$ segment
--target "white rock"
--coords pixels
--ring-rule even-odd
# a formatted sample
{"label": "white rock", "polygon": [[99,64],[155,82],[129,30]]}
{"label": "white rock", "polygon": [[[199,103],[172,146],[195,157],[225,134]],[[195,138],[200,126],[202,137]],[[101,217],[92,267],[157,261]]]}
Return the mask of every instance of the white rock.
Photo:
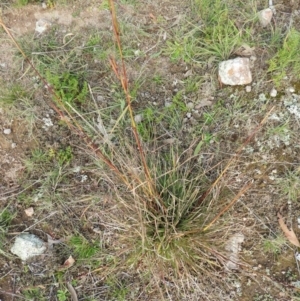
{"label": "white rock", "polygon": [[11,252],[16,255],[24,261],[35,256],[36,256],[40,255],[44,253],[46,249],[46,244],[40,239],[36,236],[32,234],[27,233],[23,233],[18,236],[17,236],[14,244],[11,249]]}
{"label": "white rock", "polygon": [[233,85],[246,85],[251,83],[252,81],[252,75],[250,69],[250,63],[249,58],[243,58],[239,57],[237,58],[221,62],[219,65],[219,80],[220,80],[222,84],[235,86]]}
{"label": "white rock", "polygon": [[247,85],[245,89],[247,93],[251,92],[251,88],[252,90],[251,86],[248,85],[248,87]]}
{"label": "white rock", "polygon": [[4,129],[3,132],[6,136],[7,135],[11,134],[11,129]]}
{"label": "white rock", "polygon": [[36,22],[36,26],[35,31],[39,32],[37,33],[42,33],[44,32],[51,27],[52,23],[49,21],[45,19],[41,19]]}
{"label": "white rock", "polygon": [[44,123],[43,129],[44,127],[45,129],[53,126],[53,123],[51,119],[47,117],[46,118],[42,118],[42,119]]}
{"label": "white rock", "polygon": [[47,4],[43,2],[42,4],[42,8],[45,9],[47,9]]}
{"label": "white rock", "polygon": [[294,93],[295,92],[295,88],[293,87],[289,87],[288,90],[290,93]]}
{"label": "white rock", "polygon": [[11,145],[12,150],[13,149],[16,148],[17,144],[13,142]]}
{"label": "white rock", "polygon": [[139,114],[135,116],[134,119],[136,123],[138,123],[142,122],[143,118],[143,115],[141,114]]}
{"label": "white rock", "polygon": [[241,249],[241,245],[243,242],[245,238],[243,234],[241,233],[237,233],[230,237],[225,246],[225,248],[228,252],[229,250],[229,259],[225,264],[226,268],[229,270],[234,270],[238,269],[239,259],[238,254]]}
{"label": "white rock", "polygon": [[268,8],[263,10],[262,10],[258,12],[258,18],[262,27],[265,27],[270,24],[273,14],[273,13],[272,9]]}
{"label": "white rock", "polygon": [[274,87],[270,92],[270,96],[272,97],[276,97],[277,95],[277,91]]}

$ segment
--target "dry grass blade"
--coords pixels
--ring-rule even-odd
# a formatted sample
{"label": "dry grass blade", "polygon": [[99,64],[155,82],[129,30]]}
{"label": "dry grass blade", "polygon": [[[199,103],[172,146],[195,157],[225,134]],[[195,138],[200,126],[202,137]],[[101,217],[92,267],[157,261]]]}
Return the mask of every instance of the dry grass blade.
{"label": "dry grass blade", "polygon": [[224,208],[222,210],[207,226],[203,229],[203,231],[207,231],[221,216],[231,208],[244,193],[253,185],[253,183],[249,183],[243,187],[229,204]]}
{"label": "dry grass blade", "polygon": [[67,282],[69,283],[66,284],[69,292],[71,296],[72,301],[78,301],[78,298],[75,290],[71,283]]}
{"label": "dry grass blade", "polygon": [[298,239],[293,229],[290,230],[285,223],[282,215],[278,212],[277,214],[278,218],[278,221],[281,228],[285,235],[289,241],[289,242],[298,247],[300,247],[300,244]]}
{"label": "dry grass blade", "polygon": [[215,181],[209,188],[201,197],[198,201],[195,207],[196,208],[201,205],[201,204],[206,198],[210,193],[212,190],[224,176],[227,171],[234,161],[239,158],[244,148],[246,147],[256,134],[262,127],[265,123],[270,115],[273,111],[275,107],[273,106],[267,113],[264,117],[263,119],[260,123],[254,130],[247,138],[245,141],[237,151],[231,158],[224,169],[223,170]]}
{"label": "dry grass blade", "polygon": [[[110,11],[111,11],[113,29],[121,60],[121,68],[119,68],[114,58],[110,58],[110,63],[113,70],[120,82],[124,91],[128,110],[130,116],[131,126],[134,136],[136,144],[139,154],[142,166],[143,166],[144,173],[147,180],[146,182],[148,187],[148,189],[150,196],[156,196],[158,195],[146,161],[145,155],[137,129],[133,111],[131,104],[131,96],[130,94],[128,80],[125,63],[122,50],[122,46],[120,37],[120,33],[117,18],[115,8],[113,0],[109,0]],[[164,207],[162,203],[158,198],[159,205],[157,208],[155,205],[155,209],[159,209],[159,212]]]}

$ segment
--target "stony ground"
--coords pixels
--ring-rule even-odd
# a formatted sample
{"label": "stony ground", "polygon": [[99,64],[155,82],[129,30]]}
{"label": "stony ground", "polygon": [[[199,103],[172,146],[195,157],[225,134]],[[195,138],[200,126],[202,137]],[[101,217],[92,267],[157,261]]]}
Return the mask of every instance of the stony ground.
{"label": "stony ground", "polygon": [[[284,234],[278,222],[278,210],[299,237],[300,157],[299,127],[300,123],[300,59],[292,53],[300,42],[300,4],[295,1],[273,0],[276,12],[270,24],[262,28],[257,18],[257,12],[267,7],[265,1],[227,1],[228,15],[213,26],[203,13],[207,8],[223,10],[222,1],[142,1],[118,0],[116,6],[126,66],[138,130],[151,164],[171,148],[178,150],[178,157],[192,158],[189,168],[200,166],[207,184],[212,184],[222,174],[219,182],[212,188],[207,221],[233,202],[215,225],[214,256],[226,265],[233,252],[228,245],[236,235],[244,238],[238,245],[238,261],[234,268],[218,267],[214,272],[176,277],[172,269],[153,272],[142,260],[135,265],[122,261],[130,252],[135,256],[121,234],[126,230],[123,211],[118,209],[114,187],[118,187],[120,195],[127,190],[107,176],[107,170],[85,142],[53,108],[54,99],[46,84],[20,54],[4,29],[0,31],[0,300],[137,300],[300,300],[297,249]],[[111,142],[117,150],[111,158],[122,158],[138,176],[141,169],[134,154],[135,146],[128,146],[133,140],[123,92],[109,62],[111,57],[118,58],[108,1],[57,1],[41,3],[37,1],[8,1],[0,3],[2,20],[35,67],[58,92],[60,97],[69,97],[81,110],[72,113],[93,142],[106,151]],[[218,62],[238,56],[250,57],[253,80],[250,88],[225,86],[219,82],[217,72]],[[10,252],[16,237],[23,232],[34,234],[47,244],[47,252],[24,263]],[[35,31],[36,21],[42,19],[52,22],[47,31],[40,34]],[[272,57],[276,68],[270,70]],[[76,263],[67,262],[71,255]],[[226,24],[228,17],[235,21]],[[94,128],[102,135],[94,135]],[[251,183],[246,192],[242,189]]]}

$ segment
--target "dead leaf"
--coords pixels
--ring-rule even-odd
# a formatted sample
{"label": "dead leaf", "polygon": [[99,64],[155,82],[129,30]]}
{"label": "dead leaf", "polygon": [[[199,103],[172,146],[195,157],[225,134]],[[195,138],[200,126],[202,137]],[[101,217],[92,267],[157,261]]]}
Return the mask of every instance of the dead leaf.
{"label": "dead leaf", "polygon": [[157,18],[151,13],[149,13],[149,15],[153,22],[154,23],[156,24],[157,22]]}
{"label": "dead leaf", "polygon": [[68,259],[64,262],[63,267],[64,268],[70,268],[75,262],[74,258],[70,255]]}
{"label": "dead leaf", "polygon": [[192,69],[189,69],[184,75],[185,79],[186,78],[190,76],[194,74],[193,73]]}
{"label": "dead leaf", "polygon": [[294,229],[289,230],[285,223],[283,218],[281,214],[278,211],[277,215],[278,217],[278,221],[281,228],[289,241],[294,245],[298,247],[300,247],[300,244],[298,239],[296,235],[293,230]]}
{"label": "dead leaf", "polygon": [[210,106],[214,103],[212,101],[205,99],[201,100],[195,107],[195,109],[199,109],[206,106]]}
{"label": "dead leaf", "polygon": [[247,44],[242,44],[234,53],[240,56],[250,56],[254,54],[255,47],[251,47]]}
{"label": "dead leaf", "polygon": [[33,207],[30,207],[24,210],[26,215],[29,217],[32,217],[34,213],[34,211]]}
{"label": "dead leaf", "polygon": [[54,244],[58,244],[63,242],[63,239],[56,240],[52,239],[52,237],[48,234],[46,233],[48,239],[47,244],[48,242],[48,248],[51,249],[52,249]]}

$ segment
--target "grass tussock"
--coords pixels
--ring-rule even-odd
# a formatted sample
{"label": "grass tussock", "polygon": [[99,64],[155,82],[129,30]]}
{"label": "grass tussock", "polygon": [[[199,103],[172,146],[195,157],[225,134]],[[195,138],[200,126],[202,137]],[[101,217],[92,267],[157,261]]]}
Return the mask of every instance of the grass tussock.
{"label": "grass tussock", "polygon": [[[1,22],[4,29],[24,57],[29,70],[34,74],[34,85],[44,90],[47,109],[51,108],[53,112],[45,117],[35,117],[36,105],[30,109],[29,101],[32,95],[17,85],[11,87],[1,98],[4,103],[11,105],[21,100],[26,109],[23,113],[28,119],[32,117],[45,127],[45,120],[55,123],[56,135],[64,133],[60,141],[51,142],[46,152],[38,148],[31,152],[31,158],[24,161],[27,176],[31,181],[37,171],[43,175],[34,181],[31,196],[19,196],[19,201],[26,207],[37,201],[42,202],[56,214],[56,206],[63,208],[62,213],[71,214],[78,224],[74,222],[72,234],[68,233],[64,252],[67,257],[71,251],[76,261],[75,265],[87,265],[91,273],[101,272],[101,278],[109,289],[111,298],[125,300],[130,291],[122,271],[135,271],[141,275],[154,278],[163,297],[168,288],[161,289],[159,281],[169,276],[172,280],[187,283],[193,279],[202,276],[206,279],[224,272],[224,268],[229,256],[224,251],[224,246],[232,234],[240,230],[231,225],[225,215],[253,184],[247,177],[240,176],[240,169],[230,180],[233,188],[223,188],[222,181],[235,161],[268,119],[272,111],[266,104],[262,110],[258,98],[250,103],[246,97],[242,101],[232,93],[226,101],[226,87],[215,105],[210,100],[204,105],[199,107],[194,136],[196,141],[187,146],[187,140],[181,145],[171,134],[182,129],[184,116],[194,114],[194,104],[186,106],[192,95],[196,95],[197,101],[204,96],[198,91],[205,82],[204,90],[212,84],[209,77],[183,75],[181,82],[173,81],[168,104],[157,109],[157,102],[146,103],[146,108],[139,103],[139,90],[144,80],[132,80],[126,60],[133,59],[138,62],[141,54],[128,46],[122,47],[121,38],[128,27],[123,27],[117,18],[113,0],[109,0],[107,6],[111,12],[113,28],[113,43],[98,34],[89,33],[87,42],[80,48],[75,37],[61,45],[55,28],[47,33],[32,46],[24,44],[27,48],[24,52],[6,26]],[[255,19],[245,15],[245,26],[239,26],[224,1],[194,0],[194,9],[202,20],[197,25],[187,22],[185,27],[177,27],[174,39],[168,39],[158,53],[167,55],[170,62],[206,65],[209,69],[218,62],[236,55],[235,51],[243,44],[250,47],[253,39],[251,32]],[[269,71],[274,77],[274,81],[280,81],[286,69],[292,67],[298,43],[298,32],[291,31],[284,42],[282,48],[269,62]],[[292,200],[299,198],[299,174],[295,172],[281,186],[282,193]],[[275,254],[280,253],[283,240],[272,239],[265,241],[264,248],[267,253]],[[168,79],[153,73],[152,83],[155,89],[165,89]],[[8,211],[0,213],[0,235],[5,232],[10,222]],[[96,233],[102,235],[89,239],[88,229],[98,217],[100,226]],[[69,297],[68,291],[62,285],[56,294],[59,301]],[[26,298],[39,298],[41,291],[32,289],[23,293]],[[86,58],[94,62],[98,70],[90,77]],[[261,111],[252,113],[256,121],[248,119],[247,112],[257,104]],[[100,202],[103,186],[110,196],[108,201]],[[222,122],[233,134],[216,133],[222,126]],[[59,280],[70,278],[68,273],[59,269]],[[251,128],[235,134],[235,129],[244,128],[247,120]],[[81,212],[76,214],[69,207],[71,202]],[[105,89],[95,87],[95,82],[100,79]],[[202,151],[205,145],[211,154],[202,156]],[[83,154],[86,165],[75,160]],[[227,165],[218,162],[231,155]],[[82,197],[74,198],[73,191],[83,193]],[[109,97],[101,95],[104,89],[109,90]],[[265,176],[264,172],[255,178],[259,181]],[[222,153],[217,159],[213,158],[216,152]],[[59,119],[58,123],[53,122],[55,114]],[[167,143],[163,142],[164,135],[169,138]],[[213,149],[217,143],[221,145],[218,150]],[[266,115],[259,124],[258,117]],[[75,145],[68,142],[75,137]],[[210,163],[204,162],[208,157],[212,158]],[[194,290],[187,284],[184,289]],[[157,97],[167,99],[163,93]],[[135,116],[140,113],[140,122]],[[163,130],[155,131],[159,125]],[[269,136],[275,135],[270,131]]]}

